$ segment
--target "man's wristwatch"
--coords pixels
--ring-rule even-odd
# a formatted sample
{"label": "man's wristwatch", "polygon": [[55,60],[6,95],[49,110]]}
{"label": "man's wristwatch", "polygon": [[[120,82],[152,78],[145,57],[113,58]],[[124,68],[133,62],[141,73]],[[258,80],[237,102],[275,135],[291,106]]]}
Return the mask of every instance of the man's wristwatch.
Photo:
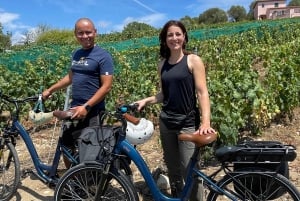
{"label": "man's wristwatch", "polygon": [[89,112],[91,110],[91,106],[87,104],[84,104],[84,106],[87,112]]}

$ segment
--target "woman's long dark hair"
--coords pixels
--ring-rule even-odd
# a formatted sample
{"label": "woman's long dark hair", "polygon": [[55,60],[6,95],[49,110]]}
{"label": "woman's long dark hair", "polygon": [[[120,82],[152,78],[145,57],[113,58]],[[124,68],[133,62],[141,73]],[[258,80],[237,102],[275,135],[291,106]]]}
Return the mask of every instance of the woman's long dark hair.
{"label": "woman's long dark hair", "polygon": [[174,25],[175,26],[179,27],[182,31],[185,36],[185,40],[182,47],[184,52],[184,54],[188,54],[185,49],[185,47],[188,42],[188,35],[185,27],[182,22],[174,20],[170,20],[164,25],[159,35],[160,47],[160,57],[168,59],[170,56],[170,50],[167,45],[166,43],[167,33],[169,27]]}

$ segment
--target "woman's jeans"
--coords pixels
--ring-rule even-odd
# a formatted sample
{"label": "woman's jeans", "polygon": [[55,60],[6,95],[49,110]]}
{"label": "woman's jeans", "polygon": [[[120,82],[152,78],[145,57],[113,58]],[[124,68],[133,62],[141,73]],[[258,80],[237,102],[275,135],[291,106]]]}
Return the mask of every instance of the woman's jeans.
{"label": "woman's jeans", "polygon": [[[186,173],[186,169],[188,165],[190,159],[194,151],[195,146],[194,143],[186,141],[178,141],[178,134],[183,133],[190,133],[192,134],[195,130],[194,126],[189,128],[171,129],[167,128],[163,121],[160,120],[160,136],[162,144],[164,155],[164,160],[168,169],[168,174],[171,186],[172,196],[178,197],[182,189],[184,184],[184,180]],[[194,186],[191,193],[190,200],[193,201],[201,201],[201,193],[202,185],[198,182],[195,181]]]}

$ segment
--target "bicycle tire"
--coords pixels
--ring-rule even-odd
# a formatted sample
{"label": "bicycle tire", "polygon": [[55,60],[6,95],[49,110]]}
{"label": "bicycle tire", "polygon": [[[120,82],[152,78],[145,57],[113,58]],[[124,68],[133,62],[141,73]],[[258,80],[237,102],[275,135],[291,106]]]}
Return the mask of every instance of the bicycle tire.
{"label": "bicycle tire", "polygon": [[0,201],[7,201],[11,199],[17,190],[20,183],[20,164],[18,156],[16,150],[14,146],[11,142],[5,142],[0,150]]}
{"label": "bicycle tire", "polygon": [[[287,178],[280,174],[275,173],[259,172],[255,172],[247,171],[249,172],[237,173],[233,172],[231,175],[227,175],[222,179],[218,182],[218,186],[232,195],[237,196],[238,200],[257,201],[273,200],[276,201],[285,200],[289,200],[300,201],[300,195],[297,189]],[[208,196],[207,200],[211,201],[215,201],[222,200],[222,201],[231,200],[225,196],[213,191],[211,191]]]}
{"label": "bicycle tire", "polygon": [[[100,165],[88,163],[82,163],[68,170],[60,179],[55,189],[54,196],[54,201],[75,200],[95,200],[97,190],[101,179],[103,174],[103,169]],[[138,200],[138,195],[135,188],[133,184],[123,172],[115,168],[113,168],[108,174],[108,184],[105,190],[104,195],[101,196],[101,200],[107,200],[130,201],[134,201]]]}

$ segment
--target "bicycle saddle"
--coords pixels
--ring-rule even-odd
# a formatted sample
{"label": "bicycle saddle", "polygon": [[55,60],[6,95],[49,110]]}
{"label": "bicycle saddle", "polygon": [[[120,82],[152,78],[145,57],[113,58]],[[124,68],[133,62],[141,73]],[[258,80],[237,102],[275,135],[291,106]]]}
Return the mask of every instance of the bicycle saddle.
{"label": "bicycle saddle", "polygon": [[198,147],[202,147],[207,145],[213,142],[217,139],[217,135],[216,133],[203,135],[194,134],[190,134],[182,133],[178,135],[178,139],[182,141],[188,141],[192,142]]}
{"label": "bicycle saddle", "polygon": [[73,111],[71,110],[63,111],[59,110],[55,110],[53,113],[53,117],[54,116],[60,120],[67,120],[71,119],[72,115],[73,115]]}

